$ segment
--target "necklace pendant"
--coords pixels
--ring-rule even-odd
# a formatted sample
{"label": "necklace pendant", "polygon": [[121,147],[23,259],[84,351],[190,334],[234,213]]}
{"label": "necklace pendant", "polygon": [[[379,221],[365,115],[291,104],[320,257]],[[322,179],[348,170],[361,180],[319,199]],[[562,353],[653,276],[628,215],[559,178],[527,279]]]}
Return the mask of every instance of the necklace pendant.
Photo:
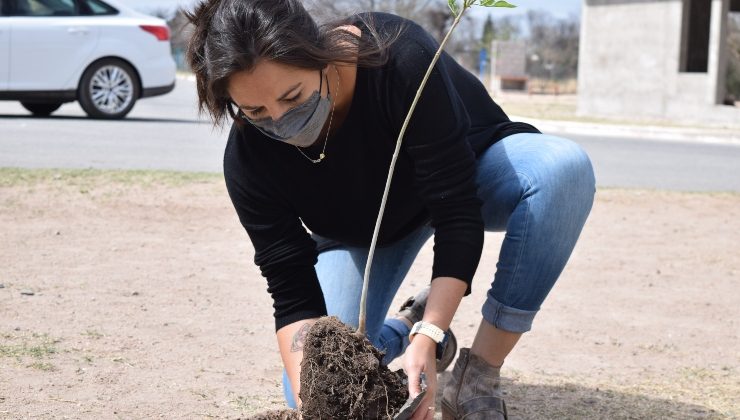
{"label": "necklace pendant", "polygon": [[323,153],[321,153],[319,157],[319,160],[323,160],[325,158],[325,154]]}

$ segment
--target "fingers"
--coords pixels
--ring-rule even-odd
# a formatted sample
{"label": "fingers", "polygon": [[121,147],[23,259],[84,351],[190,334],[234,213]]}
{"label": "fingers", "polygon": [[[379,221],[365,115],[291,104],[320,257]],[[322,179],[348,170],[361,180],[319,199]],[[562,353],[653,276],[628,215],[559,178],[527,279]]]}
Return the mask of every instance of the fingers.
{"label": "fingers", "polygon": [[437,384],[437,379],[435,371],[433,367],[430,374],[426,375],[426,373],[430,371],[428,365],[419,376],[424,375],[426,393],[423,399],[414,413],[411,420],[433,420],[435,412],[435,400]]}
{"label": "fingers", "polygon": [[[433,357],[431,357],[431,361],[424,357],[415,357],[411,354],[407,354],[407,356],[404,360],[404,369],[407,375],[408,381],[409,396],[412,398],[416,397],[422,390],[422,376],[424,379],[424,386],[427,386],[429,381],[433,379],[436,383],[436,377],[435,375],[436,369]],[[428,375],[424,372],[433,372]]]}
{"label": "fingers", "polygon": [[410,398],[414,398],[421,393],[421,376],[422,368],[413,366],[407,368],[408,385],[409,393]]}
{"label": "fingers", "polygon": [[424,420],[434,420],[435,408],[434,406],[429,406],[427,410],[427,414]]}
{"label": "fingers", "polygon": [[[432,420],[434,419],[435,407],[433,406],[425,407],[427,406],[423,406],[418,408],[416,412],[419,416],[419,420]],[[416,415],[412,419],[412,420],[416,420]]]}
{"label": "fingers", "polygon": [[411,420],[433,420],[435,412],[435,394],[436,390],[431,387],[427,387],[427,393],[422,401],[418,407],[413,414]]}
{"label": "fingers", "polygon": [[426,393],[421,402],[414,412],[411,418],[413,420],[433,420],[434,414],[435,397],[437,380],[436,375],[436,365],[434,355],[434,351],[437,343],[425,336],[420,336],[413,340],[407,349],[404,359],[404,369],[407,373],[410,398],[414,398],[420,394],[422,390],[422,381],[421,376],[425,375],[425,385]]}
{"label": "fingers", "polygon": [[427,376],[427,393],[423,402],[422,403],[422,407],[427,407],[426,414],[423,420],[433,420],[435,412],[435,400],[437,385],[437,377],[434,370],[432,370],[432,373]]}

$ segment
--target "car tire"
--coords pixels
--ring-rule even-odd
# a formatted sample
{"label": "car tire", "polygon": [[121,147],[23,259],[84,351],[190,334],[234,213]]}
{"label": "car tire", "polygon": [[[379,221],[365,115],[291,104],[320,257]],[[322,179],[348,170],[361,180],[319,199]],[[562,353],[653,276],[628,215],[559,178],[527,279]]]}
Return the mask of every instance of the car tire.
{"label": "car tire", "polygon": [[129,64],[117,59],[103,59],[92,64],[83,74],[78,90],[78,100],[82,108],[90,117],[100,119],[120,119],[125,117],[132,109],[140,94],[140,83],[137,73]]}
{"label": "car tire", "polygon": [[21,104],[25,109],[31,112],[34,116],[43,117],[48,116],[61,107],[62,103],[46,103],[28,102],[22,101]]}

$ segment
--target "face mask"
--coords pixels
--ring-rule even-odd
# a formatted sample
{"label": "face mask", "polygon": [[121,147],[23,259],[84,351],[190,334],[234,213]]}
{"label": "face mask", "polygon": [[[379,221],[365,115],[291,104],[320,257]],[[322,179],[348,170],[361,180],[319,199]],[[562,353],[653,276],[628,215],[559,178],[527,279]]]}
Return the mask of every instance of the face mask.
{"label": "face mask", "polygon": [[320,94],[323,83],[323,76],[320,70],[320,85],[319,90],[314,92],[304,103],[288,111],[275,121],[270,117],[254,120],[245,116],[246,120],[259,129],[265,135],[276,140],[284,142],[301,147],[308,147],[316,141],[324,125],[331,110],[331,97],[328,87],[327,98],[322,98]]}

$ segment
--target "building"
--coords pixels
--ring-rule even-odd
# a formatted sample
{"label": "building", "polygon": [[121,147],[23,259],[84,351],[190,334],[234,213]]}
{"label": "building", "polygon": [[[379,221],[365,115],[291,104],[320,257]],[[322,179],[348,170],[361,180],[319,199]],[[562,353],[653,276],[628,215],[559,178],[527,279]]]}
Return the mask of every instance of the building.
{"label": "building", "polygon": [[489,88],[494,95],[500,93],[505,90],[514,90],[523,91],[527,90],[528,77],[526,71],[526,45],[524,41],[493,41],[491,45],[491,78]]}
{"label": "building", "polygon": [[666,119],[691,122],[740,124],[740,107],[724,105],[727,50],[726,40],[728,13],[740,10],[740,0],[583,0],[579,58],[578,95],[578,111],[579,115],[645,119]]}

